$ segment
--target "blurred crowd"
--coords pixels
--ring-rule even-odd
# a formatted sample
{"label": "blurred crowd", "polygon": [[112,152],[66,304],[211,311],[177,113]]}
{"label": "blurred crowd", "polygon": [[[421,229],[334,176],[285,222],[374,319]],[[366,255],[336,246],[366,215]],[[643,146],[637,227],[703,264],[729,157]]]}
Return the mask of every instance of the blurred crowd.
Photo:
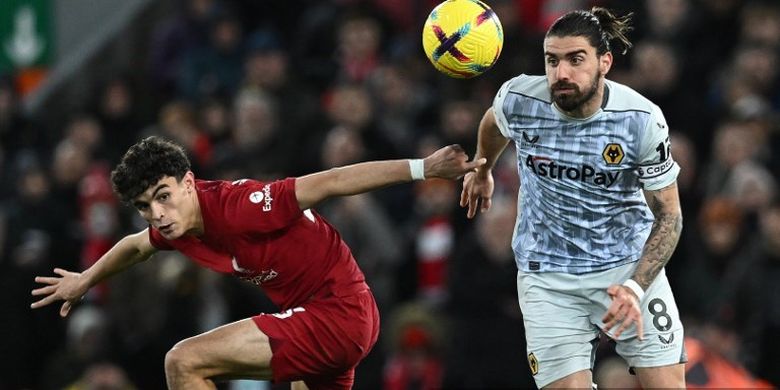
{"label": "blurred crowd", "polygon": [[[33,276],[50,274],[55,267],[81,271],[98,259],[119,237],[146,227],[133,210],[119,203],[111,192],[109,173],[129,145],[153,133],[179,142],[190,155],[196,177],[229,180],[249,177],[268,181],[366,160],[423,156],[444,144],[457,143],[474,153],[477,124],[501,84],[518,73],[543,74],[542,39],[549,24],[565,11],[599,5],[634,14],[633,50],[618,56],[609,78],[630,86],[661,106],[671,129],[673,158],[683,167],[678,180],[685,222],[682,239],[667,269],[689,340],[688,384],[692,387],[780,384],[780,132],[780,4],[775,1],[701,0],[588,1],[584,0],[489,0],[505,29],[504,51],[494,69],[472,80],[453,80],[436,72],[423,55],[420,39],[422,25],[436,0],[356,0],[320,1],[179,0],[154,22],[140,67],[100,75],[101,84],[63,120],[48,118],[46,110],[25,115],[11,75],[0,77],[0,302],[0,389],[155,389],[164,387],[163,357],[176,341],[274,307],[255,286],[203,270],[176,253],[163,252],[92,290],[66,320],[58,317],[58,305],[31,311]],[[516,269],[510,245],[516,210],[517,166],[510,149],[495,168],[496,194],[491,211],[469,222],[458,204],[460,183],[432,180],[329,201],[318,209],[338,228],[352,249],[378,300],[383,322],[379,344],[357,370],[355,389],[400,389],[534,387],[527,363],[522,318],[516,298]],[[601,388],[638,386],[609,341],[601,341],[595,377]],[[222,387],[237,389],[279,388],[268,383],[236,382]]]}

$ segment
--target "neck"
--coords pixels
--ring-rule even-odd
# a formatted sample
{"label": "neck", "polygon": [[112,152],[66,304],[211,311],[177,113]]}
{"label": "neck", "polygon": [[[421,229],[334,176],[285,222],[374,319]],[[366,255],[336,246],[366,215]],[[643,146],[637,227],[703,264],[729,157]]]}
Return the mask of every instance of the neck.
{"label": "neck", "polygon": [[205,232],[205,228],[204,224],[201,210],[197,193],[197,189],[193,189],[191,196],[192,207],[193,211],[190,223],[189,224],[189,228],[186,233],[187,235],[198,236],[202,236]]}

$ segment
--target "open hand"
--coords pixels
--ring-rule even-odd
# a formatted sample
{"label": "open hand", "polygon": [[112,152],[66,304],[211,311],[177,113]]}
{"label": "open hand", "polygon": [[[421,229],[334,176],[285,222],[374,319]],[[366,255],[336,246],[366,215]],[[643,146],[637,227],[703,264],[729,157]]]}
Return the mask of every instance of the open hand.
{"label": "open hand", "polygon": [[491,173],[475,172],[470,172],[464,177],[460,203],[460,207],[468,207],[466,216],[470,219],[474,217],[478,209],[482,212],[489,210],[491,206],[491,200],[494,189],[494,180]]}
{"label": "open hand", "polygon": [[44,277],[39,276],[35,277],[35,282],[46,285],[31,291],[33,296],[44,296],[43,298],[31,304],[32,309],[40,308],[58,300],[65,300],[60,310],[60,315],[63,317],[67,316],[72,306],[79,302],[88,289],[81,279],[81,273],[71,272],[56,267],[53,271],[60,276]]}
{"label": "open hand", "polygon": [[614,327],[619,325],[612,338],[617,339],[631,324],[635,323],[637,327],[637,334],[640,340],[643,340],[643,323],[638,299],[632,290],[627,287],[620,285],[612,285],[606,290],[612,299],[612,302],[608,310],[602,319],[605,324],[604,329],[605,333]]}

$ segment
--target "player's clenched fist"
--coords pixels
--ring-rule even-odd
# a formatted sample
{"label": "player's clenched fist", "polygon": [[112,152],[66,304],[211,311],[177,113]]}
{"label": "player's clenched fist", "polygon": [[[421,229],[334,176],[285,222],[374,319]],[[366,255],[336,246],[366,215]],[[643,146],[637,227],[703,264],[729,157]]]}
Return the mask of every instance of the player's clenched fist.
{"label": "player's clenched fist", "polygon": [[453,180],[463,177],[466,173],[475,171],[479,167],[486,163],[486,159],[482,158],[475,161],[468,161],[468,156],[460,145],[454,144],[440,149],[424,159],[425,177],[435,177]]}

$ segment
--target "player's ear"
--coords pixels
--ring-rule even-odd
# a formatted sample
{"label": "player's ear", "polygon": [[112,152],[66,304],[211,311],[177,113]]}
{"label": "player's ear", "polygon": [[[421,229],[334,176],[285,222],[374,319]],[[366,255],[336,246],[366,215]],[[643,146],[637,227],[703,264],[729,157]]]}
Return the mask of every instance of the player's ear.
{"label": "player's ear", "polygon": [[599,69],[602,75],[606,75],[609,71],[613,62],[613,57],[612,53],[608,51],[599,57]]}
{"label": "player's ear", "polygon": [[194,179],[194,173],[191,171],[187,171],[187,172],[182,179],[182,182],[187,190],[190,191],[195,187]]}

